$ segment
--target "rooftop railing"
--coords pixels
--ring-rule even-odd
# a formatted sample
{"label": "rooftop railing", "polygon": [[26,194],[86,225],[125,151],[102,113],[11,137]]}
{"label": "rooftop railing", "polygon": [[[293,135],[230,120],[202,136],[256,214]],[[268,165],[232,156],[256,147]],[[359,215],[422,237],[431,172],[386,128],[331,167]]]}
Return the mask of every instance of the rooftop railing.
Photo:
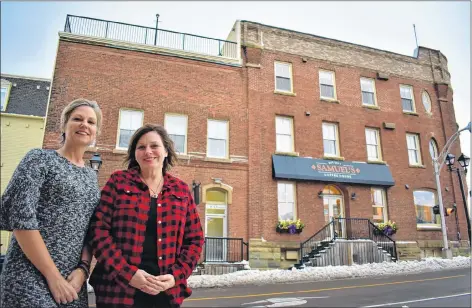
{"label": "rooftop railing", "polygon": [[174,50],[178,50],[206,55],[223,57],[234,59],[238,59],[237,43],[235,42],[217,39],[185,33],[136,25],[73,15],[67,15],[64,31],[72,34],[109,39],[114,40],[160,47]]}

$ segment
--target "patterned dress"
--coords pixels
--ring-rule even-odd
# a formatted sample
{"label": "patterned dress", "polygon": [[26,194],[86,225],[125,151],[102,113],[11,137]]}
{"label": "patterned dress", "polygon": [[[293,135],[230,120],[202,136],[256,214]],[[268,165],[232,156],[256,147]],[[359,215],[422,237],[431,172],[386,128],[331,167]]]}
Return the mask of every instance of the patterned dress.
{"label": "patterned dress", "polygon": [[[80,260],[82,250],[89,224],[90,219],[99,200],[100,194],[96,173],[89,167],[79,167],[73,164],[53,150],[33,149],[26,154],[15,171],[2,197],[2,204],[0,210],[0,230],[20,229],[25,230],[39,230],[49,252],[60,273],[65,279],[71,273]],[[3,270],[0,276],[0,307],[17,308],[26,308],[73,307],[88,308],[88,297],[86,283],[79,293],[79,299],[66,305],[59,305],[54,300],[44,277],[26,257],[19,246],[13,234],[7,251]]]}

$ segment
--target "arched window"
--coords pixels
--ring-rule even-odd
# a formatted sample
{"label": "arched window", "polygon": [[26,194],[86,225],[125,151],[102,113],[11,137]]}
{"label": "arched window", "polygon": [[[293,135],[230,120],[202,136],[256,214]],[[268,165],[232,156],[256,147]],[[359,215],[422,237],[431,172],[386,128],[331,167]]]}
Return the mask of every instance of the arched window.
{"label": "arched window", "polygon": [[431,100],[429,95],[425,89],[422,94],[422,101],[425,109],[427,113],[431,113],[432,111]]}
{"label": "arched window", "polygon": [[438,156],[439,155],[438,151],[438,147],[436,141],[432,138],[429,143],[429,151],[432,158],[434,158]]}
{"label": "arched window", "polygon": [[340,191],[336,186],[332,185],[328,185],[324,187],[323,191],[323,195],[342,195]]}

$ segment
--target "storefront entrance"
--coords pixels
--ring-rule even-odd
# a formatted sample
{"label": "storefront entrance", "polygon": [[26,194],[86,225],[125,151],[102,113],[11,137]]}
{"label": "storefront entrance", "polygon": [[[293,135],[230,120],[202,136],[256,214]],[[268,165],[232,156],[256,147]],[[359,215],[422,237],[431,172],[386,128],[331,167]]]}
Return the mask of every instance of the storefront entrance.
{"label": "storefront entrance", "polygon": [[[323,193],[324,215],[326,224],[332,221],[333,218],[344,218],[344,199],[342,194],[340,190],[336,186],[332,185],[328,185],[323,189]],[[336,220],[335,225],[332,231],[332,236],[336,231],[336,237],[341,237],[341,238],[345,236],[345,221]]]}

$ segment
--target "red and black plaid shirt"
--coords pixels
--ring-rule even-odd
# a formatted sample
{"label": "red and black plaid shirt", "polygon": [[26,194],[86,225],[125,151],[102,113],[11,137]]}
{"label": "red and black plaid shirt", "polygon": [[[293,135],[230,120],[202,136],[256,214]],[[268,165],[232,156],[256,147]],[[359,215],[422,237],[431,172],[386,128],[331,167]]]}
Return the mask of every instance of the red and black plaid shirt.
{"label": "red and black plaid shirt", "polygon": [[[91,276],[90,283],[94,288],[97,304],[115,305],[119,307],[133,306],[134,300],[135,288],[129,285],[130,280],[136,272],[141,261],[146,225],[151,202],[148,187],[141,179],[136,169],[131,169],[114,172],[102,190],[100,202],[92,217],[90,229],[90,241],[97,263]],[[173,304],[181,305],[184,299],[191,295],[192,291],[187,286],[187,279],[191,274],[196,265],[201,253],[204,240],[203,233],[197,209],[188,186],[182,181],[166,172],[162,190],[158,197],[157,204],[157,239],[157,261],[161,274],[172,274],[175,279],[176,285],[166,291]]]}

